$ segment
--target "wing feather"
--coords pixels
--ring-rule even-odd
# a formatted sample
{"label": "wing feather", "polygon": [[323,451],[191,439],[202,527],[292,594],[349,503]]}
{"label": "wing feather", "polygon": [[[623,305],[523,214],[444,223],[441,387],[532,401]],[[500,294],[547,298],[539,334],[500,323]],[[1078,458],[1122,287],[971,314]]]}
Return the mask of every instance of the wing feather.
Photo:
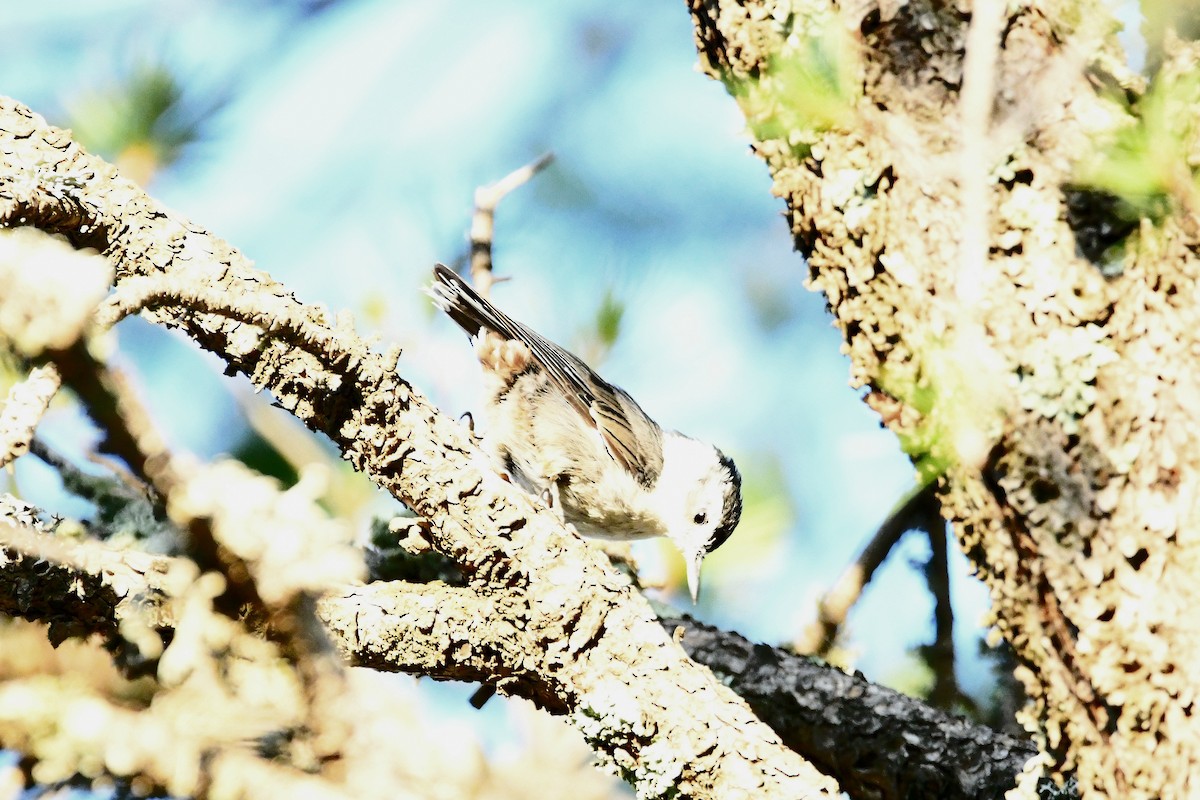
{"label": "wing feather", "polygon": [[565,349],[509,317],[475,292],[460,276],[440,264],[434,270],[436,282],[431,291],[437,304],[470,334],[475,335],[482,329],[522,342],[546,371],[552,381],[586,422],[595,429],[609,455],[645,486],[653,485],[662,469],[662,431],[626,392],[604,380],[582,361]]}

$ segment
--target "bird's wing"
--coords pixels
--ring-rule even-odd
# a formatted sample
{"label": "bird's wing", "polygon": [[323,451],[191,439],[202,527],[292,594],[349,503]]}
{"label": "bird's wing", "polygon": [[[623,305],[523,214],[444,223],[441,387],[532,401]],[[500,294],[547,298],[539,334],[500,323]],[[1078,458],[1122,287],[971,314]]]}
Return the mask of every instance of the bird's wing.
{"label": "bird's wing", "polygon": [[610,456],[646,486],[653,485],[662,469],[662,431],[626,392],[608,383],[572,353],[509,317],[475,292],[462,278],[439,264],[435,269],[435,277],[440,284],[435,284],[433,292],[436,301],[459,325],[474,336],[482,327],[508,339],[520,341],[528,347],[533,357],[546,371],[552,381],[584,419],[595,428]]}
{"label": "bird's wing", "polygon": [[653,485],[662,469],[662,430],[645,413],[629,394],[604,380],[573,354],[517,322],[519,339],[528,346],[536,359],[544,366],[554,382],[584,417],[595,427],[610,455],[645,486]]}

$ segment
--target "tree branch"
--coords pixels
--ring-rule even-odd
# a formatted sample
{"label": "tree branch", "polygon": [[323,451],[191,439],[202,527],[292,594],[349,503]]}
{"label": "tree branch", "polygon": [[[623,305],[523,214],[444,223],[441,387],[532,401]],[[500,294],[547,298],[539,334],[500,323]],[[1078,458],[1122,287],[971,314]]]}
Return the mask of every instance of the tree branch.
{"label": "tree branch", "polygon": [[[946,800],[1001,800],[1012,787],[1028,761],[1038,755],[1035,745],[940,711],[919,700],[867,681],[860,673],[849,674],[805,656],[751,642],[733,632],[722,631],[687,618],[661,620],[666,629],[682,628],[682,644],[690,656],[726,681],[792,747],[837,780],[851,797],[875,797],[885,800],[934,796]],[[1038,786],[1039,797],[1065,799],[1078,796],[1072,791],[1061,791],[1048,778]]]}
{"label": "tree branch", "polygon": [[925,508],[926,520],[923,526],[930,544],[931,556],[925,567],[926,582],[934,601],[934,641],[919,648],[933,675],[933,684],[928,694],[929,702],[940,709],[952,709],[958,706],[973,710],[976,704],[960,688],[957,680],[955,645],[953,636],[954,620],[950,582],[948,540],[945,523],[939,513],[936,498],[930,497],[932,508]]}
{"label": "tree branch", "polygon": [[[133,551],[118,552],[93,542],[74,542],[50,535],[49,529],[38,522],[36,510],[9,495],[0,496],[0,614],[49,623],[51,642],[57,645],[68,638],[98,634],[116,648],[131,644],[118,633],[122,620],[130,617],[151,629],[164,629],[173,625],[174,617],[166,601],[163,586],[169,562],[166,558]],[[161,641],[149,648],[154,658],[161,650]],[[132,660],[129,652],[122,655],[125,661]]]}
{"label": "tree branch", "polygon": [[797,639],[793,646],[799,653],[826,656],[837,640],[838,633],[876,571],[905,533],[922,522],[917,517],[922,508],[929,502],[937,503],[934,494],[936,488],[931,482],[912,490],[893,510],[852,562],[818,601],[818,616]]}
{"label": "tree branch", "polygon": [[61,386],[61,376],[53,366],[34,367],[26,378],[12,386],[0,411],[0,468],[28,451],[37,425],[48,408],[51,401]]}
{"label": "tree branch", "polygon": [[[890,798],[926,796],[973,799],[1002,797],[1037,749],[1030,743],[940,712],[921,702],[827,665],[686,619],[664,618],[659,623],[666,632],[682,631],[681,642],[686,651],[748,701],[755,712],[783,738],[784,743],[829,772],[851,793]],[[562,703],[522,661],[538,634],[509,624],[513,606],[524,602],[518,591],[480,593],[466,587],[394,582],[342,588],[323,597],[317,608],[341,652],[355,665],[386,671],[410,672],[445,680],[496,680],[504,693],[523,695],[551,710],[563,712]],[[95,543],[65,547],[57,537],[10,528],[16,534],[0,534],[11,551],[38,554],[0,566],[0,590],[20,586],[20,573],[34,564],[43,576],[51,566],[72,576],[76,592],[47,591],[23,597],[26,618],[48,621],[78,613],[75,603],[86,603],[101,611],[80,616],[111,642],[118,631],[151,621],[168,635],[175,618],[168,592],[161,587],[165,577],[181,567],[171,559],[119,551]],[[0,612],[11,608],[14,597],[0,594]],[[127,599],[119,604],[108,599],[116,593]],[[1042,796],[1071,796],[1054,794],[1046,783]]]}
{"label": "tree branch", "polygon": [[554,158],[553,153],[545,153],[533,162],[517,169],[494,183],[477,188],[474,198],[475,207],[470,228],[470,240],[471,246],[470,267],[471,279],[477,291],[485,298],[489,296],[491,287],[497,279],[494,274],[492,253],[493,249],[495,213],[499,203],[505,196],[526,183],[552,163]]}
{"label": "tree branch", "polygon": [[487,681],[505,694],[521,696],[557,714],[570,711],[559,695],[549,691],[525,656],[542,648],[537,631],[524,630],[512,622],[527,614],[522,593],[510,590],[483,594],[467,587],[453,587],[438,583],[418,584],[394,582],[376,583],[322,598],[319,612],[347,658],[355,665],[386,671],[401,671],[444,680],[471,682]]}
{"label": "tree branch", "polygon": [[[28,224],[99,245],[115,267],[118,287],[134,277],[162,274],[195,281],[279,310],[292,331],[322,331],[299,346],[265,329],[198,308],[166,306],[142,312],[149,318],[180,329],[266,390],[313,429],[327,433],[356,468],[429,520],[433,545],[463,566],[477,591],[509,589],[523,593],[512,623],[536,634],[541,649],[523,656],[526,669],[566,708],[591,745],[646,796],[720,797],[739,792],[761,796],[833,793],[833,784],[784,747],[732,692],[695,664],[665,635],[644,599],[588,546],[564,530],[556,516],[499,476],[460,425],[442,415],[345,324],[335,324],[323,310],[303,305],[226,243],[162,207],[19,104],[7,100],[0,104],[0,149],[9,154],[0,177],[0,221],[7,225]],[[13,169],[22,164],[41,164],[32,175]]]}

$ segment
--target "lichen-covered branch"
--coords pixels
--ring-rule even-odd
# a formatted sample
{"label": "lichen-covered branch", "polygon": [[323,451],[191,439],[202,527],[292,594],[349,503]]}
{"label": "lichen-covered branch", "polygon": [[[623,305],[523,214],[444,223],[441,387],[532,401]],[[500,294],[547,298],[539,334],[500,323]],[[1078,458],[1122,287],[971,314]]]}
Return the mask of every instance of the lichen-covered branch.
{"label": "lichen-covered branch", "polygon": [[[156,671],[155,678],[127,679],[113,667],[106,652],[76,639],[52,650],[43,629],[7,622],[4,629],[6,648],[0,651],[0,742],[22,754],[33,781],[45,787],[66,780],[79,781],[81,766],[88,777],[104,774],[120,777],[138,792],[200,797],[259,797],[263,796],[384,798],[487,797],[514,786],[512,780],[491,773],[469,743],[457,742],[452,749],[436,738],[411,735],[422,722],[394,690],[397,682],[364,670],[348,671],[339,693],[340,708],[354,720],[334,774],[317,774],[313,757],[324,754],[307,746],[301,689],[283,667],[276,648],[256,637],[235,632],[233,625],[221,615],[207,615],[226,634],[201,626],[224,650],[218,667],[195,638],[201,603],[193,596],[166,600],[177,613],[170,648],[186,651]],[[594,771],[587,765],[544,763],[540,774],[551,784],[573,781],[593,791],[581,791],[581,796],[596,798]],[[116,606],[116,626],[126,630],[145,614],[168,611],[152,598],[165,599],[165,593],[143,592],[149,603]],[[95,564],[116,564],[126,555],[101,545],[90,549]],[[167,559],[167,572],[190,568],[184,559]],[[31,617],[50,609],[45,603],[29,609]],[[88,574],[87,566],[71,565],[78,574]]]}
{"label": "lichen-covered branch", "polygon": [[52,366],[34,367],[25,379],[13,385],[0,408],[0,468],[28,451],[35,429],[61,385],[61,377]]}
{"label": "lichen-covered branch", "polygon": [[[70,778],[73,765],[61,756],[86,751],[93,766],[117,774],[136,774],[139,793],[168,793],[192,796],[250,797],[259,795],[265,786],[288,797],[319,798],[349,798],[357,796],[324,779],[263,760],[247,752],[218,747],[221,738],[197,724],[184,729],[174,724],[169,712],[161,708],[129,709],[119,701],[81,684],[77,675],[10,678],[0,683],[0,741],[39,760],[34,776],[42,782]],[[238,733],[251,736],[255,731],[246,714],[242,719],[248,722]],[[416,797],[400,788],[400,797]],[[221,715],[225,722],[235,717]]]}
{"label": "lichen-covered branch", "polygon": [[[1194,364],[1200,348],[1200,239],[1195,214],[1196,89],[1200,49],[1176,43],[1150,90],[1126,65],[1105,6],[1090,2],[988,4],[1002,24],[978,26],[974,77],[965,75],[972,5],[930,2],[844,5],[825,2],[689,0],[702,66],[728,87],[746,114],[754,149],[773,171],[775,193],[786,200],[796,245],[808,259],[811,286],[823,292],[846,341],[853,377],[925,477],[938,480],[940,500],[959,541],[992,591],[994,622],[1022,663],[1019,674],[1032,701],[1025,718],[1055,775],[1075,774],[1083,797],[1184,798],[1194,797],[1200,766],[1200,637],[1193,622],[1200,599],[1200,376]],[[967,248],[986,262],[964,270],[964,236],[984,237]],[[1141,178],[1125,197],[1118,176]],[[963,108],[967,82],[979,93]]]}
{"label": "lichen-covered branch", "polygon": [[[387,671],[403,671],[445,680],[486,681],[508,694],[522,696],[551,711],[564,713],[570,710],[556,694],[550,693],[526,655],[540,648],[536,632],[523,629],[510,620],[519,620],[524,613],[522,593],[510,590],[481,593],[467,587],[453,587],[438,583],[416,584],[393,582],[373,584],[324,597],[320,604],[320,614],[348,658],[356,665]],[[481,619],[492,620],[490,625],[478,624]]]}
{"label": "lichen-covered branch", "polygon": [[[660,625],[678,638],[689,655],[725,680],[788,745],[830,773],[851,793],[870,786],[884,797],[1000,798],[1035,751],[1033,745],[932,709],[928,705],[823,664],[685,619],[662,619]],[[339,649],[356,665],[383,671],[404,671],[441,679],[498,681],[508,693],[521,694],[552,710],[562,711],[559,698],[545,692],[535,673],[524,669],[522,658],[533,647],[528,633],[511,626],[479,625],[479,619],[504,619],[521,600],[518,591],[480,593],[465,587],[394,582],[336,589],[321,599],[318,610]],[[19,601],[24,617],[45,622],[67,617],[91,622],[90,630],[101,635],[109,648],[129,646],[121,636],[148,626],[171,639],[176,614],[170,590],[171,574],[192,569],[184,560],[119,551],[102,544],[64,544],[60,539],[22,524],[0,530],[0,542],[15,558],[0,565],[0,609],[9,614]],[[25,592],[27,570],[42,576],[46,591]],[[14,505],[2,518],[12,520],[22,512]],[[57,585],[52,578],[55,569],[67,577]],[[68,581],[76,588],[71,592],[60,591]],[[95,611],[81,614],[80,605]]]}
{"label": "lichen-covered branch", "polygon": [[10,617],[32,619],[48,624],[50,639],[55,645],[69,638],[98,634],[114,645],[122,642],[118,630],[130,604],[138,609],[137,617],[148,630],[169,627],[172,619],[162,584],[165,579],[168,561],[162,557],[134,551],[119,553],[94,543],[76,542],[50,535],[50,529],[41,523],[36,510],[9,495],[0,495],[0,606],[0,613]]}
{"label": "lichen-covered branch", "polygon": [[[687,657],[664,633],[646,602],[588,546],[565,531],[557,518],[495,473],[460,424],[445,418],[395,372],[395,354],[381,356],[354,333],[349,320],[301,303],[229,245],[163,207],[17,102],[0,101],[0,219],[6,226],[29,225],[99,249],[114,267],[118,294],[129,281],[145,279],[192,284],[198,303],[187,295],[165,303],[158,292],[144,316],[179,329],[245,375],[313,429],[327,433],[353,465],[429,521],[432,544],[460,564],[478,592],[509,590],[521,593],[506,619],[478,620],[479,625],[520,626],[539,648],[524,654],[522,668],[565,708],[593,746],[646,797],[824,796],[835,786],[781,743],[735,695]],[[231,295],[230,309],[271,309],[271,319],[243,320],[210,302],[213,290]]]}

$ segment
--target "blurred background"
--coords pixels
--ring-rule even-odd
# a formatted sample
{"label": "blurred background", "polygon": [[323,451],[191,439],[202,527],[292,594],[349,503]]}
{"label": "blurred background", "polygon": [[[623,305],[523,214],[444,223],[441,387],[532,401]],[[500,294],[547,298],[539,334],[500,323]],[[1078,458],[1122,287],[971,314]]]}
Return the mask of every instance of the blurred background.
{"label": "blurred background", "polygon": [[[820,296],[803,289],[806,267],[792,242],[764,164],[750,153],[739,110],[720,85],[699,73],[686,4],[582,0],[567,4],[462,1],[451,4],[346,0],[238,3],[213,0],[61,0],[5,8],[0,88],[110,159],[173,209],[233,243],[302,300],[353,313],[360,332],[403,347],[400,372],[455,415],[475,407],[479,370],[464,335],[434,311],[423,291],[435,261],[464,264],[474,190],[551,150],[555,163],[500,204],[495,233],[496,301],[514,316],[577,352],[636,397],[659,422],[716,443],[736,460],[746,479],[747,510],[737,534],[707,561],[698,618],[774,645],[794,641],[816,616],[816,603],[914,483],[914,468],[847,382],[848,365]],[[333,457],[333,449],[251,394],[245,378],[225,379],[217,362],[166,330],[131,319],[118,329],[122,357],[175,446],[206,457],[229,452],[288,481],[288,448]],[[921,570],[931,554],[927,537],[910,534],[875,576],[844,629],[837,659],[877,681],[920,694],[930,683],[917,649],[933,640],[932,602]],[[959,684],[985,704],[995,683],[991,661],[979,655],[986,594],[953,546],[950,563]],[[474,688],[397,677],[446,724],[471,730],[486,748],[503,749],[513,705],[498,698],[477,713],[466,702]],[[329,508],[362,526],[398,509],[371,485],[338,465]],[[21,459],[8,487],[46,508],[80,516],[89,510],[62,494],[54,474],[33,458]],[[651,541],[636,550],[649,580],[665,584],[658,597],[689,611],[675,551]],[[81,457],[96,441],[88,423],[63,402],[38,432],[61,451]]]}

